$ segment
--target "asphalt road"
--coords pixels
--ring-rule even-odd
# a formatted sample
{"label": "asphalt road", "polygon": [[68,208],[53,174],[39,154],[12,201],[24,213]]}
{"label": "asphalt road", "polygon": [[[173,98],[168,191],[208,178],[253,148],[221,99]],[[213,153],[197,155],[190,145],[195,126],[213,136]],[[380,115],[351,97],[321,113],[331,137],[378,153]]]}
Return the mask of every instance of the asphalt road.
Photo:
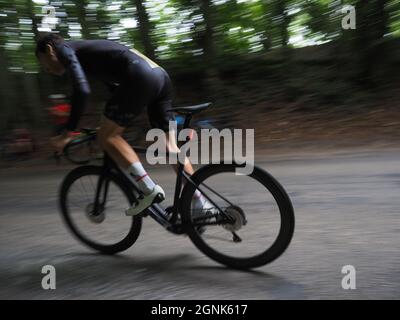
{"label": "asphalt road", "polygon": [[[56,202],[58,185],[70,167],[40,167],[0,170],[0,299],[400,299],[400,152],[379,152],[366,154],[338,156],[266,158],[260,164],[281,182],[292,199],[296,216],[296,230],[291,245],[281,257],[269,265],[247,272],[227,269],[206,257],[196,249],[187,237],[170,235],[151,219],[145,219],[141,236],[132,248],[116,256],[104,256],[91,251],[73,239],[61,221]],[[56,269],[56,290],[44,290],[41,286],[42,276],[41,270],[44,265],[53,265]],[[353,265],[356,271],[356,289],[342,289],[342,268],[346,265]],[[166,167],[153,169],[152,174],[160,184],[168,188],[173,178],[173,172]]]}

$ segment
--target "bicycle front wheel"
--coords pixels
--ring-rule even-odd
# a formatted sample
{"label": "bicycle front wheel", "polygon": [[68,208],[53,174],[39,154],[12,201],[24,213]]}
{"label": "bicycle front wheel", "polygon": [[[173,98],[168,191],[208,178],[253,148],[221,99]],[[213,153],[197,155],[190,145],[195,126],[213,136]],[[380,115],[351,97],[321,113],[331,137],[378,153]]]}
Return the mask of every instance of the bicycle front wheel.
{"label": "bicycle front wheel", "polygon": [[[290,199],[281,185],[269,174],[263,169],[256,167],[250,175],[236,175],[237,164],[217,164],[205,166],[196,171],[192,178],[203,194],[207,196],[212,200],[214,209],[213,214],[196,212],[194,204],[194,194],[196,187],[187,182],[182,193],[182,217],[187,226],[187,232],[190,238],[197,248],[212,259],[227,266],[240,269],[246,269],[259,267],[271,262],[277,258],[286,250],[293,236],[295,222],[293,209]],[[199,223],[204,225],[199,227]]]}
{"label": "bicycle front wheel", "polygon": [[[67,226],[78,239],[86,245],[103,253],[109,254],[113,254],[127,249],[135,243],[141,231],[142,221],[141,217],[126,217],[125,211],[134,201],[134,196],[122,179],[118,176],[112,173],[105,175],[102,167],[94,166],[82,166],[71,171],[64,180],[61,187],[59,202],[62,215]],[[96,198],[100,199],[96,206]]]}

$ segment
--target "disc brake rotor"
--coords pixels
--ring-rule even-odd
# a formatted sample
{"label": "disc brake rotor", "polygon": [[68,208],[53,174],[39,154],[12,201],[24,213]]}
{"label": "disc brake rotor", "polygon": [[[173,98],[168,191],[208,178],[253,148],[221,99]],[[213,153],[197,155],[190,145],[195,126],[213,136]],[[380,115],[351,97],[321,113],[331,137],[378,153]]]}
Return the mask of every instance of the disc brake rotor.
{"label": "disc brake rotor", "polygon": [[86,205],[86,209],[85,212],[87,217],[91,222],[98,223],[98,224],[103,222],[105,218],[105,212],[104,208],[100,208],[100,212],[98,214],[94,214],[94,205],[93,203]]}
{"label": "disc brake rotor", "polygon": [[239,207],[235,206],[229,206],[224,211],[227,216],[233,219],[234,222],[225,224],[223,226],[225,229],[231,232],[236,231],[242,228],[242,226],[246,225],[247,222],[244,213]]}

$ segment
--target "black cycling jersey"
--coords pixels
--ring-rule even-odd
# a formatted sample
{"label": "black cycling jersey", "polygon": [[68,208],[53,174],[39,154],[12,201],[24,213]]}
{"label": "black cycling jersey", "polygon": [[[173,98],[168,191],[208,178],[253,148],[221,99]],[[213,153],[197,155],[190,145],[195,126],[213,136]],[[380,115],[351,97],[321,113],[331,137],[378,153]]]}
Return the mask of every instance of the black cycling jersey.
{"label": "black cycling jersey", "polygon": [[[140,53],[121,44],[107,40],[77,40],[75,41],[67,41],[56,47],[56,52],[60,62],[64,65],[73,85],[73,92],[71,102],[71,114],[66,125],[67,130],[75,130],[86,103],[87,97],[90,93],[90,88],[86,75],[93,77],[106,83],[116,83],[120,84],[114,95],[107,104],[105,115],[118,124],[125,127],[130,125],[132,119],[146,106],[150,106],[149,111],[151,125],[165,129],[169,120],[174,117],[165,110],[170,107],[172,102],[171,85],[170,80],[165,70]],[[156,118],[161,116],[161,120]]]}

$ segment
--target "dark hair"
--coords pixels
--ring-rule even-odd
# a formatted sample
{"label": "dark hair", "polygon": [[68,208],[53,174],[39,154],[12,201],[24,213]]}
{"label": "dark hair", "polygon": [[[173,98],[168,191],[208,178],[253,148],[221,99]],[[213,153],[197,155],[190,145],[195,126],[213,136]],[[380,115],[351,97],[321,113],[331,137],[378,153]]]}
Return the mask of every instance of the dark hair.
{"label": "dark hair", "polygon": [[41,35],[37,41],[36,42],[36,49],[35,51],[36,57],[40,51],[40,53],[45,53],[46,51],[46,47],[49,43],[54,48],[59,45],[63,44],[64,40],[65,39],[61,36],[57,34],[53,33],[48,33]]}

